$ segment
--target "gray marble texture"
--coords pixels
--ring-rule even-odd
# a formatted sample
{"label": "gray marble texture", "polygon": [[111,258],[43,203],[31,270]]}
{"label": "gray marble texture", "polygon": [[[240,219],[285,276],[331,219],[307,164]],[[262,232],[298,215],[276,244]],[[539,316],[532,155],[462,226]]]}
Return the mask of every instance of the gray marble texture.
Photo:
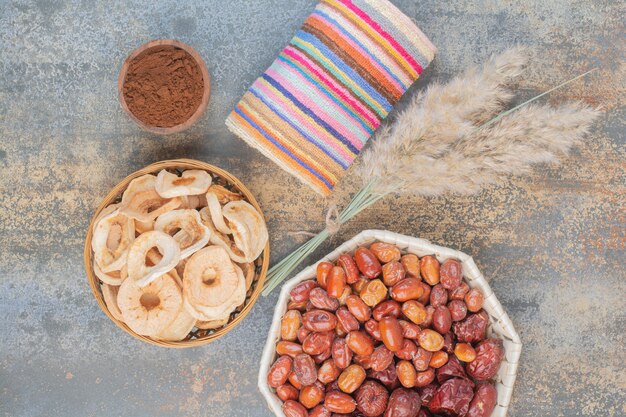
{"label": "gray marble texture", "polygon": [[[322,228],[325,202],[226,130],[223,120],[249,85],[272,61],[316,3],[312,0],[198,1],[85,1],[59,0],[19,1],[0,0],[0,416],[192,416],[231,417],[271,416],[256,386],[259,359],[277,294],[259,300],[248,317],[227,336],[210,345],[188,350],[170,350],[143,344],[121,331],[100,311],[89,290],[83,266],[83,241],[92,212],[110,188],[128,173],[155,161],[179,157],[197,158],[230,170],[253,190],[265,212],[270,230],[273,262],[279,260],[300,242],[287,232]],[[530,175],[508,180],[475,196],[422,199],[406,197],[389,198],[356,218],[316,252],[314,259],[365,228],[381,228],[425,238],[470,253],[489,280],[525,343],[509,416],[626,416],[625,336],[626,320],[624,91],[624,2],[608,0],[479,0],[475,1],[391,0],[419,24],[441,53],[408,95],[436,80],[443,80],[513,44],[529,45],[537,51],[527,76],[520,84],[520,97],[527,97],[595,66],[600,68],[593,76],[551,96],[549,101],[582,100],[605,109],[592,134],[559,166],[541,166]],[[163,138],[145,133],[123,114],[117,100],[116,84],[120,64],[132,49],[153,38],[173,37],[194,46],[206,60],[212,79],[212,98],[205,116],[190,131]]]}

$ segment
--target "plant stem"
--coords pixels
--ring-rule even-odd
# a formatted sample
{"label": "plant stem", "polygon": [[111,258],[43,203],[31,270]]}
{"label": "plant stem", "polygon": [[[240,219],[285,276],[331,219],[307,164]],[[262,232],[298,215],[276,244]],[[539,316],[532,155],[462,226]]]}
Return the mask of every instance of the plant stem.
{"label": "plant stem", "polygon": [[597,67],[588,71],[562,83],[540,94],[535,96],[512,108],[503,112],[499,113],[498,115],[486,122],[476,128],[477,130],[485,128],[489,126],[511,113],[554,91],[591,73],[598,69]]}
{"label": "plant stem", "polygon": [[[295,250],[274,266],[269,270],[262,294],[265,297],[282,282],[287,278],[292,271],[298,267],[300,263],[320,246],[329,236],[328,230],[324,229]],[[337,220],[341,224],[346,223],[363,210],[370,206],[387,194],[373,194],[372,190],[378,181],[375,177],[356,193],[348,204],[341,212]]]}

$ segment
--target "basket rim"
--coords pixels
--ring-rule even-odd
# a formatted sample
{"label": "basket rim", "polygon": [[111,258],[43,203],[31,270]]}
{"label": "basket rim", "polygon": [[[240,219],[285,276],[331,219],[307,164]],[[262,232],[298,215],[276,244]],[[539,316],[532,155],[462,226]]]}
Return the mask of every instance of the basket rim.
{"label": "basket rim", "polygon": [[[361,232],[337,247],[322,258],[308,266],[284,284],[278,297],[267,339],[261,357],[258,378],[258,386],[270,409],[277,417],[286,417],[282,411],[282,402],[267,384],[267,373],[275,357],[275,346],[280,334],[280,322],[286,308],[290,290],[302,281],[310,279],[316,276],[316,267],[320,262],[329,261],[335,261],[341,253],[353,251],[356,246],[373,243],[375,241],[387,242],[406,247],[405,252],[412,253],[420,252],[419,257],[428,254],[434,255],[440,261],[450,258],[456,258],[461,262],[463,270],[463,276],[470,287],[479,287],[484,291],[486,302],[484,308],[490,316],[490,333],[492,326],[505,326],[509,337],[497,336],[504,339],[505,345],[505,356],[497,377],[504,376],[506,384],[500,381],[495,382],[498,393],[498,404],[490,417],[502,417],[506,415],[515,380],[518,361],[521,352],[522,344],[507,314],[503,309],[489,285],[469,255],[454,249],[433,244],[427,240],[383,230],[369,229]],[[498,317],[494,317],[497,309]]]}
{"label": "basket rim", "polygon": [[270,258],[270,249],[269,238],[260,256],[263,257],[260,271],[255,281],[255,287],[238,315],[226,325],[214,332],[201,338],[179,341],[161,341],[137,334],[124,323],[114,318],[107,307],[101,292],[99,281],[93,270],[93,257],[91,247],[94,222],[100,212],[122,193],[133,179],[143,175],[157,172],[163,169],[202,169],[226,179],[240,191],[246,199],[261,215],[265,222],[265,217],[257,200],[247,187],[236,177],[228,171],[202,161],[192,159],[183,158],[159,161],[146,166],[129,174],[115,185],[102,200],[96,209],[90,221],[85,239],[84,252],[84,264],[88,282],[93,295],[101,309],[110,320],[127,333],[139,340],[156,346],[172,348],[187,348],[205,345],[214,341],[225,335],[238,325],[248,314],[259,297],[268,271]]}

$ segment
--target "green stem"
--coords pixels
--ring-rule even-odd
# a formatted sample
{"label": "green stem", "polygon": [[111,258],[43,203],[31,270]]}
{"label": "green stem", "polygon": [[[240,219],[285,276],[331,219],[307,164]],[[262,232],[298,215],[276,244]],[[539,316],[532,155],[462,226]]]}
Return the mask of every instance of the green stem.
{"label": "green stem", "polygon": [[564,82],[536,96],[535,96],[512,108],[499,114],[490,120],[481,125],[477,127],[477,130],[485,128],[489,126],[511,113],[519,109],[556,90],[561,88],[566,85],[579,79],[597,70],[599,68],[594,68],[571,79]]}
{"label": "green stem", "polygon": [[[269,270],[262,294],[266,296],[290,275],[297,267],[329,237],[328,229],[324,229],[295,250],[290,254]],[[339,215],[338,222],[342,224],[350,220],[357,214],[377,201],[384,196],[379,194],[373,195],[372,190],[378,180],[374,178],[357,192],[348,204]]]}
{"label": "green stem", "polygon": [[[267,280],[262,295],[266,296],[285,280],[301,263],[325,241],[329,236],[328,230],[324,229],[317,235],[313,237],[299,247],[277,264],[270,269],[267,276]],[[340,224],[346,223],[362,211],[386,196],[391,192],[373,194],[373,189],[379,180],[373,179],[358,191],[347,205],[341,212],[338,219]]]}

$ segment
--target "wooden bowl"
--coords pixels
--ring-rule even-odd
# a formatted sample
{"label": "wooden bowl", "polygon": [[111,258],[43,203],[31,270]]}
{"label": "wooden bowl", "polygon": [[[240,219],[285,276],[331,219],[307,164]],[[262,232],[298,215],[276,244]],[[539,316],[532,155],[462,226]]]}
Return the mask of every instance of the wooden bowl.
{"label": "wooden bowl", "polygon": [[260,256],[255,260],[256,270],[255,277],[247,293],[245,302],[232,313],[227,324],[217,329],[211,330],[194,329],[183,341],[163,341],[137,334],[124,323],[114,318],[108,309],[104,300],[101,288],[101,282],[96,276],[93,269],[93,254],[91,249],[94,221],[105,207],[120,200],[129,183],[134,179],[145,174],[156,174],[163,169],[200,169],[209,172],[216,183],[243,194],[245,200],[251,204],[262,214],[259,204],[249,190],[235,177],[226,171],[212,165],[200,161],[187,159],[178,159],[157,162],[135,172],[126,177],[111,190],[98,207],[91,220],[85,241],[84,252],[84,259],[87,276],[92,292],[98,304],[104,313],[119,327],[134,337],[145,342],[158,346],[174,348],[185,348],[203,345],[216,340],[227,333],[240,323],[249,312],[256,301],[263,287],[269,264],[270,256],[269,241]]}
{"label": "wooden bowl", "polygon": [[[145,43],[133,51],[125,60],[121,68],[118,79],[118,95],[122,108],[129,117],[145,130],[153,133],[165,135],[180,132],[190,127],[200,118],[207,108],[210,96],[210,77],[205,62],[194,48],[179,41],[172,39],[159,39]],[[203,76],[204,84],[204,88],[202,100],[199,106],[191,117],[181,124],[170,127],[157,127],[146,124],[139,119],[130,111],[124,97],[123,91],[123,87],[130,63],[140,54],[149,49],[159,46],[173,46],[182,49],[191,55],[197,63]]]}

